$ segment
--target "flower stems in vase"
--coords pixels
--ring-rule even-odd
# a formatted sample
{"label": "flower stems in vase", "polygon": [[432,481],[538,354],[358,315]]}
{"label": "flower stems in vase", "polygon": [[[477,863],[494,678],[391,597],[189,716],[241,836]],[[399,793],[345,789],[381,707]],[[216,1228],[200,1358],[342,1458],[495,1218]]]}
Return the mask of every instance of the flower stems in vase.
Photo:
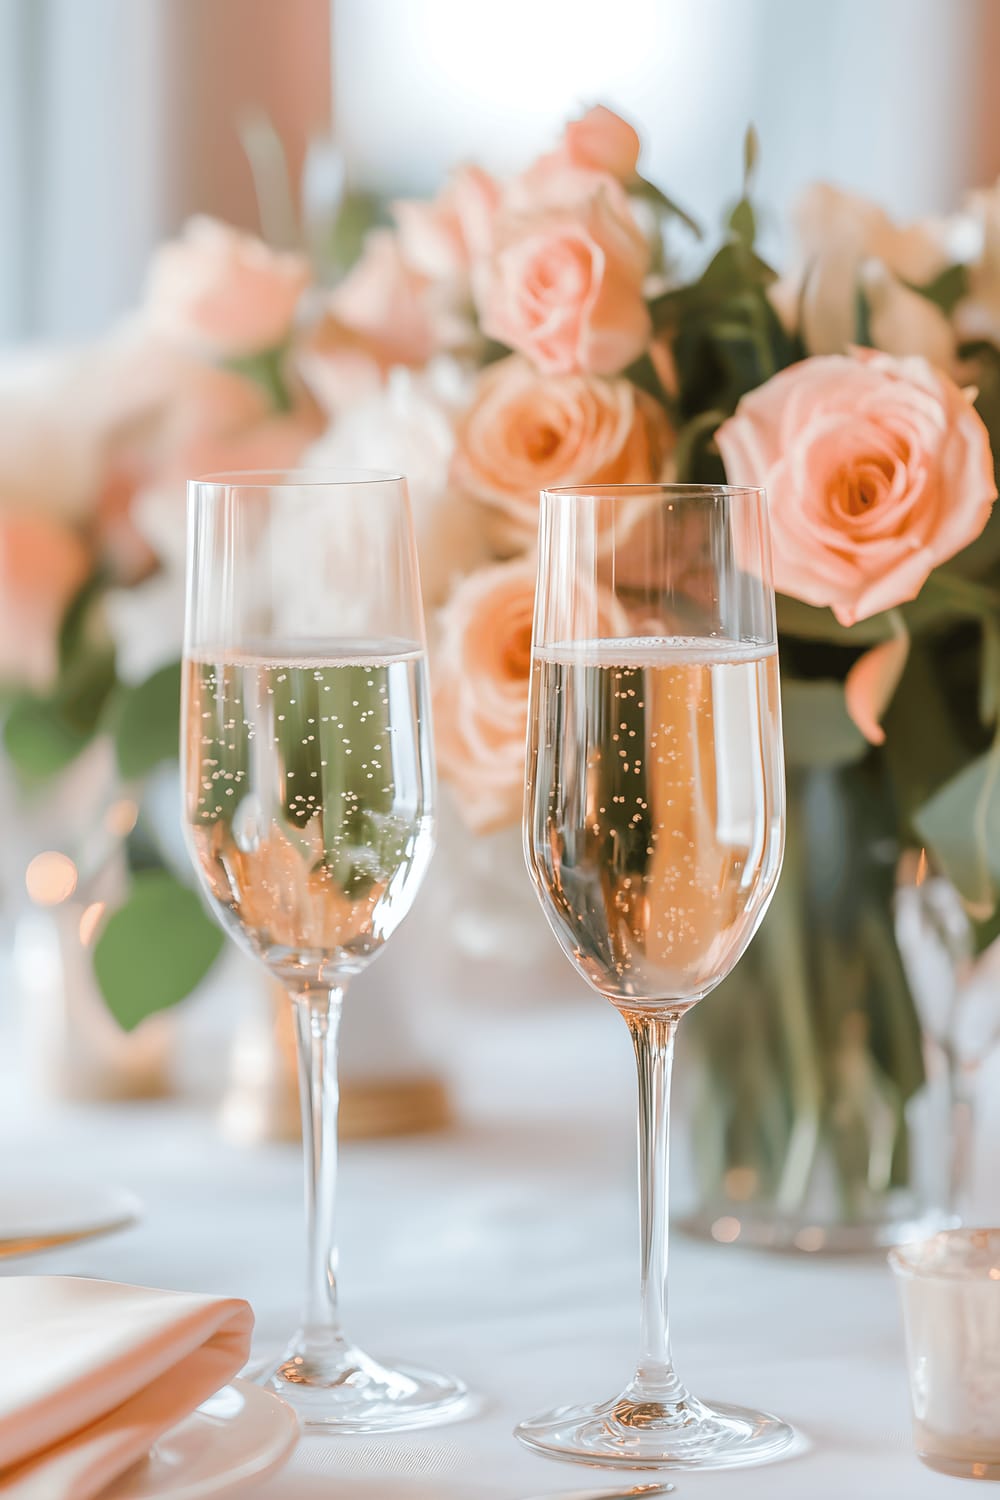
{"label": "flower stems in vase", "polygon": [[[814,1248],[883,1243],[894,1238],[900,1224],[945,1206],[946,1139],[935,1153],[941,1172],[914,1151],[913,1135],[928,1128],[921,1115],[931,1093],[923,1062],[921,1024],[896,941],[893,908],[897,846],[884,799],[880,758],[874,755],[858,766],[794,772],[789,779],[789,826],[784,875],[764,923],[740,970],[723,984],[715,1006],[698,1008],[690,1024],[698,1059],[692,1130],[699,1207],[691,1223],[708,1229],[725,1217],[723,1237]],[[708,1117],[724,1122],[712,1132],[702,1129]]]}

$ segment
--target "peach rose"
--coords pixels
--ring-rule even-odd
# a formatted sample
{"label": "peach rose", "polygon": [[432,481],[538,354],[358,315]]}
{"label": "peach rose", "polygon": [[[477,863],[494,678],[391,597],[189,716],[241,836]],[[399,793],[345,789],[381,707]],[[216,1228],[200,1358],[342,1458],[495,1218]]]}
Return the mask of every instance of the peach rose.
{"label": "peach rose", "polygon": [[576,166],[606,172],[626,184],[635,179],[641,140],[634,128],[625,120],[603,105],[596,105],[589,109],[579,120],[571,122],[565,127],[562,148],[567,158]]}
{"label": "peach rose", "polygon": [[534,214],[543,208],[566,207],[582,200],[602,185],[615,196],[635,180],[640,143],[638,135],[628,123],[603,106],[595,106],[579,120],[568,124],[556,149],[541,156],[524,171],[509,181],[504,192],[504,210],[519,214]]}
{"label": "peach rose", "polygon": [[364,340],[383,369],[396,365],[419,366],[425,364],[436,351],[438,342],[429,304],[427,278],[408,264],[403,255],[399,237],[390,230],[380,229],[368,234],[362,256],[329,298],[328,307],[336,323]]}
{"label": "peach rose", "polygon": [[225,355],[249,354],[281,344],[290,330],[300,298],[310,280],[308,262],[298,254],[275,252],[254,236],[243,234],[216,220],[202,216],[189,220],[181,237],[160,248],[152,262],[146,287],[145,312],[152,326],[176,338]]}
{"label": "peach rose", "polygon": [[581,372],[615,374],[639,356],[649,343],[651,325],[642,285],[652,257],[649,246],[616,183],[602,183],[583,200],[525,216],[508,215],[499,228],[497,251],[473,282],[483,332],[527,356],[546,374]]}
{"label": "peach rose", "polygon": [[983,530],[997,494],[988,432],[965,394],[950,379],[919,357],[899,359],[864,349],[850,354],[813,357],[783,371],[742,399],[735,414],[719,428],[717,439],[731,483],[765,485],[770,499],[775,580],[778,591],[817,606],[829,606],[845,626],[915,598],[932,569],[968,545]]}
{"label": "peach rose", "polygon": [[501,189],[490,175],[477,166],[467,165],[454,172],[442,191],[434,200],[400,200],[393,204],[393,215],[398,226],[400,247],[405,260],[415,271],[435,281],[466,276],[473,263],[487,256],[492,248],[496,216],[500,205]]}
{"label": "peach rose", "polygon": [[[434,711],[437,758],[442,777],[453,785],[464,821],[477,833],[489,833],[520,818],[524,795],[525,757],[536,567],[533,557],[486,567],[464,578],[439,616],[438,643],[434,664]],[[602,592],[597,600],[600,629],[612,634],[625,630],[625,617],[613,596]]]}
{"label": "peach rose", "polygon": [[455,484],[498,512],[497,540],[506,550],[521,550],[534,545],[537,529],[538,492],[542,489],[562,484],[595,483],[640,483],[661,478],[674,438],[664,409],[625,378],[608,379],[580,374],[548,379],[517,355],[495,363],[480,375],[472,404],[458,424],[452,474]]}
{"label": "peach rose", "polygon": [[858,285],[862,286],[870,303],[873,344],[888,353],[921,353],[938,363],[943,350],[950,365],[954,352],[954,338],[947,319],[933,304],[907,289],[930,281],[954,260],[954,228],[946,222],[930,220],[897,226],[877,203],[822,182],[811,184],[799,195],[792,212],[793,247],[792,268],[768,293],[786,328],[799,331],[809,354],[843,353],[856,337]]}
{"label": "peach rose", "polygon": [[45,692],[56,677],[58,632],[68,604],[83,584],[91,567],[88,550],[74,530],[49,517],[21,512],[0,517],[0,680],[8,684],[17,683]]}
{"label": "peach rose", "polygon": [[437,758],[440,774],[454,786],[464,820],[477,833],[486,833],[519,818],[524,794],[525,749],[536,567],[533,559],[495,565],[470,574],[460,583],[439,617],[439,644],[434,671],[434,711]]}

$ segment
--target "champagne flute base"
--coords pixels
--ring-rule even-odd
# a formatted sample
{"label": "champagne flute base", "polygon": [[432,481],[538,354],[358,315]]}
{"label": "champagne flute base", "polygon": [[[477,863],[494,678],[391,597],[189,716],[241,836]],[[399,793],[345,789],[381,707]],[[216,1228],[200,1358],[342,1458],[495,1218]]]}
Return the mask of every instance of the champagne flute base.
{"label": "champagne flute base", "polygon": [[514,1435],[530,1449],[550,1457],[592,1465],[640,1469],[701,1469],[739,1467],[769,1462],[788,1452],[795,1440],[794,1429],[770,1414],[730,1405],[709,1406],[690,1397],[669,1407],[647,1402],[640,1403],[625,1394],[598,1405],[561,1407],[518,1425]]}
{"label": "champagne flute base", "polygon": [[277,1369],[272,1368],[265,1384],[294,1408],[304,1426],[329,1428],[347,1434],[387,1433],[435,1425],[459,1419],[472,1409],[467,1387],[456,1377],[408,1365],[385,1365],[339,1339],[325,1350],[293,1342]]}

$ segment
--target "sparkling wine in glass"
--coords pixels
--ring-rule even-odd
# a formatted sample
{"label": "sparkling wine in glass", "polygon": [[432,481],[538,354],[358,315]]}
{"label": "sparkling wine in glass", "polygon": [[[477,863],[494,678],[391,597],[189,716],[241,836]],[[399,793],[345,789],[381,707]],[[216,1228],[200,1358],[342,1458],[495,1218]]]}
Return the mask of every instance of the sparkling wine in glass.
{"label": "sparkling wine in glass", "polygon": [[784,788],[774,604],[765,498],[759,490],[682,486],[591,486],[542,493],[528,744],[525,849],[530,873],[555,937],[579,972],[620,1011],[630,1031],[638,1063],[641,1248],[640,1358],[622,1394],[596,1405],[564,1407],[522,1424],[517,1435],[535,1450],[588,1463],[644,1467],[726,1467],[762,1461],[785,1451],[793,1436],[787,1425],[766,1413],[700,1401],[673,1371],[667,1317],[669,1098],[674,1037],[680,1018],[732,971],[762,919],[779,873],[783,849]]}
{"label": "sparkling wine in glass", "polygon": [[402,478],[363,471],[289,472],[213,475],[190,485],[188,585],[182,741],[186,838],[203,887],[224,929],[286,988],[296,1016],[306,1177],[307,1287],[301,1325],[269,1382],[308,1422],[351,1432],[391,1431],[446,1420],[462,1411],[466,1388],[452,1377],[378,1362],[353,1346],[338,1317],[334,1212],[337,1165],[337,1035],[347,983],[373,960],[410,908],[433,851],[434,773],[422,607],[406,485]]}

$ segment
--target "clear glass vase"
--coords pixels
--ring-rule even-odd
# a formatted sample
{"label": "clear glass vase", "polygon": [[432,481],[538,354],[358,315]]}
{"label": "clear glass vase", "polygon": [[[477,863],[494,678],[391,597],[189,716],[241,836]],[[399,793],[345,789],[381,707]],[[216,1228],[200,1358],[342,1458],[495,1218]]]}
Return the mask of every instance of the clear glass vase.
{"label": "clear glass vase", "polygon": [[721,1242],[814,1252],[875,1249],[956,1222],[965,1185],[969,1110],[953,1045],[954,1021],[972,945],[958,898],[945,881],[928,876],[926,859],[899,848],[880,757],[853,766],[792,772],[789,779],[788,841],[782,878],[766,919],[741,964],[707,1004],[696,1008],[687,1025],[688,1120],[695,1205],[684,1226]]}

